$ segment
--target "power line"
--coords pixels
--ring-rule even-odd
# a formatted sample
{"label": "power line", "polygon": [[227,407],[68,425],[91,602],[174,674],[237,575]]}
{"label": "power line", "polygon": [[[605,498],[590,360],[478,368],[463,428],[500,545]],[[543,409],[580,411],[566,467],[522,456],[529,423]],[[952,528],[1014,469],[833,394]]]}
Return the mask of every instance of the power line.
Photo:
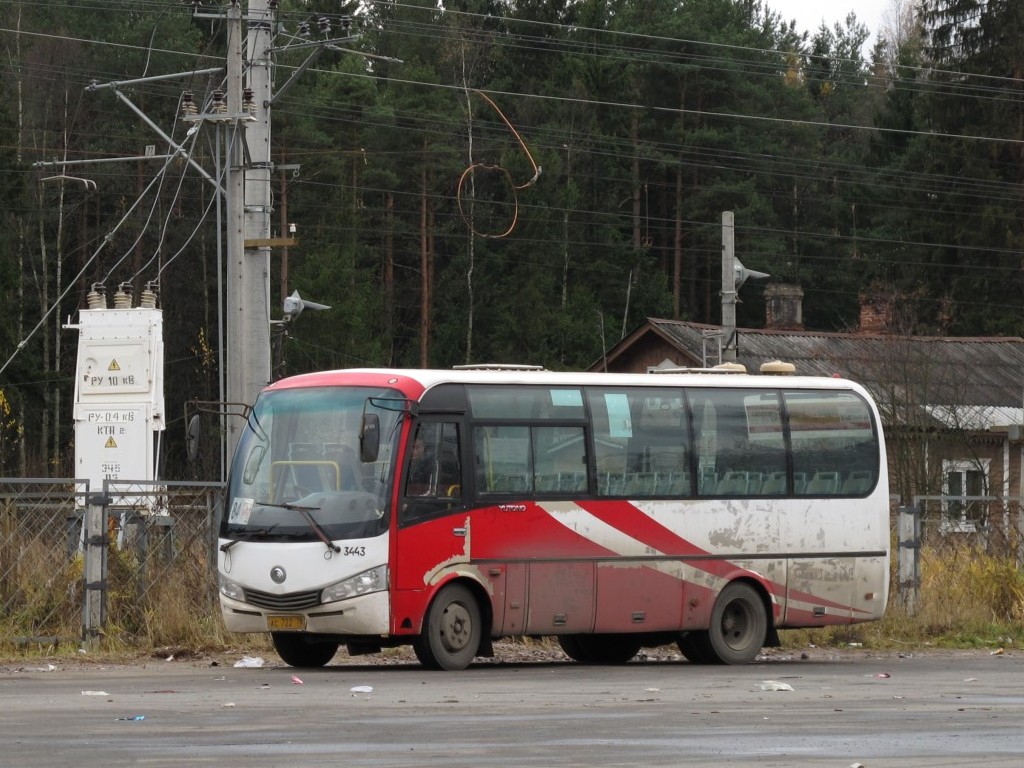
{"label": "power line", "polygon": [[[631,109],[643,108],[635,104],[626,104],[590,99],[571,99],[573,103],[584,104],[592,106],[616,106]],[[847,126],[819,121],[789,120],[791,124],[810,125],[831,129],[836,127],[875,130],[875,128],[866,126]],[[667,40],[678,42],[676,38],[669,38],[647,35],[637,35],[630,33],[616,33],[622,35],[628,34],[633,38],[647,40]],[[949,134],[948,138],[962,138],[982,140],[990,139],[991,137],[968,137]],[[417,83],[413,81],[397,81],[406,82],[417,86],[448,87],[435,84],[423,83]],[[738,47],[744,50],[764,53],[766,52],[777,53],[768,49],[761,49]],[[727,116],[752,119],[765,119],[760,116],[731,116]],[[504,19],[504,21],[517,23],[523,21],[518,19]],[[530,94],[508,94],[529,98]],[[716,113],[704,113],[697,112],[693,114],[716,115]],[[683,41],[703,45],[699,41]],[[142,46],[135,46],[140,50],[149,50]],[[794,164],[798,164],[799,160],[791,159]],[[596,32],[602,32],[605,30],[585,30]],[[906,131],[897,131],[894,128],[894,132],[907,133]],[[793,232],[786,235],[791,237]],[[628,53],[628,49],[622,49]],[[562,27],[565,25],[556,25]]]}
{"label": "power line", "polygon": [[60,303],[77,284],[93,261],[97,258],[105,245],[127,220],[135,209],[142,201],[153,185],[163,178],[164,173],[175,157],[171,156],[167,159],[161,172],[155,175],[143,192],[108,233],[103,242],[86,262],[78,273],[68,284],[64,290],[44,313],[36,325],[17,345],[14,351],[0,368],[0,376],[26,345],[31,338],[43,325],[55,309],[59,307]]}

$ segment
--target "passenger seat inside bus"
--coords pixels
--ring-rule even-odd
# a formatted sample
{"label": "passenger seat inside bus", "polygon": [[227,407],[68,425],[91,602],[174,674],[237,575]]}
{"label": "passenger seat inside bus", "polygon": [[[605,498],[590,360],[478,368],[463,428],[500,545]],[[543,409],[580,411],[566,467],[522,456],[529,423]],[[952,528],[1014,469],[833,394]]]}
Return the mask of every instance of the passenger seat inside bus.
{"label": "passenger seat inside bus", "polygon": [[691,482],[691,476],[689,472],[683,472],[675,473],[672,477],[669,491],[672,495],[679,496],[688,496],[692,493]]}
{"label": "passenger seat inside bus", "polygon": [[357,470],[360,469],[355,449],[348,445],[337,443],[329,443],[324,446],[324,459],[336,466],[341,490],[362,490],[361,484],[357,479]]}
{"label": "passenger seat inside bus", "polygon": [[835,495],[839,489],[839,472],[833,471],[816,472],[804,490],[804,495]]}
{"label": "passenger seat inside bus", "polygon": [[626,495],[632,495],[649,496],[654,495],[656,486],[656,474],[647,472],[641,472],[632,474],[626,479],[625,490]]}
{"label": "passenger seat inside bus", "polygon": [[519,473],[496,474],[488,485],[485,481],[484,490],[495,492],[526,492],[529,488],[529,483],[526,475]]}
{"label": "passenger seat inside bus", "polygon": [[748,481],[748,473],[740,471],[731,471],[726,472],[718,482],[716,490],[716,494],[722,496],[742,496],[747,495]]}
{"label": "passenger seat inside bus", "polygon": [[785,472],[773,472],[765,477],[760,490],[760,495],[780,495],[786,493],[786,476]]}
{"label": "passenger seat inside bus", "polygon": [[712,495],[716,492],[718,485],[718,480],[716,470],[712,467],[703,467],[698,477],[698,492],[702,495]]}
{"label": "passenger seat inside bus", "polygon": [[317,446],[311,443],[293,443],[289,446],[288,461],[274,461],[271,466],[271,488],[273,497],[278,500],[291,497],[296,498],[320,491],[339,489],[340,475],[338,466],[335,462],[325,460]]}
{"label": "passenger seat inside bus", "polygon": [[873,479],[873,473],[868,470],[859,470],[857,471],[852,471],[843,484],[842,493],[849,495],[859,495],[868,491],[872,485]]}

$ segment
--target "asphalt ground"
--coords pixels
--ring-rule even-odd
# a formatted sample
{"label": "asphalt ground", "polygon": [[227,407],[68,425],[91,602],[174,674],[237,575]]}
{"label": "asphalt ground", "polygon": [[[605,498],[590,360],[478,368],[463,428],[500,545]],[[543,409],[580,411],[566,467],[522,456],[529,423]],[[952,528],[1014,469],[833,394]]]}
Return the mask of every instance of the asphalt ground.
{"label": "asphalt ground", "polygon": [[670,653],[613,667],[581,666],[547,652],[501,652],[460,672],[429,672],[405,656],[347,658],[342,654],[326,669],[297,670],[281,665],[276,656],[203,658],[163,657],[118,662],[83,659],[34,659],[0,664],[0,767],[216,766],[220,768],[260,768],[266,766],[716,766],[915,767],[1024,765],[1024,652],[961,651],[878,654],[860,650],[841,652],[810,649],[739,667],[695,666]]}

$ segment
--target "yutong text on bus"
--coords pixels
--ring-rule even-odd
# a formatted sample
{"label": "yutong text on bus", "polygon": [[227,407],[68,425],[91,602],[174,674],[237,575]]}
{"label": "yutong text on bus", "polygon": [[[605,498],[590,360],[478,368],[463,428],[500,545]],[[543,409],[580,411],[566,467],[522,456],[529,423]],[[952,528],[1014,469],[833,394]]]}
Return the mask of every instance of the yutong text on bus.
{"label": "yutong text on bus", "polygon": [[235,632],[270,632],[281,659],[296,667],[323,666],[344,643],[351,655],[409,643],[425,667],[457,670],[492,652],[492,640],[508,636],[555,636],[567,655],[581,663],[625,663],[642,648],[675,642],[686,659],[699,663],[747,663],[766,645],[778,644],[778,629],[852,623],[881,617],[886,605],[889,574],[888,481],[878,410],[862,386],[842,379],[755,375],[558,373],[535,370],[410,370],[358,369],[316,373],[287,378],[268,387],[255,403],[234,457],[218,547],[220,598],[226,627]]}

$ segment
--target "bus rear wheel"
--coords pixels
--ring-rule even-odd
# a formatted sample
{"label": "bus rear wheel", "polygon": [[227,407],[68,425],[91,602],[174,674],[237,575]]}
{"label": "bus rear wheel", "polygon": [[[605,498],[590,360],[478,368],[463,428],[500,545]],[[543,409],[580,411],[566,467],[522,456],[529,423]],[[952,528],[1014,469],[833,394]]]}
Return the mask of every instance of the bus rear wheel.
{"label": "bus rear wheel", "polygon": [[710,626],[707,635],[707,647],[713,657],[712,663],[731,664],[746,664],[754,660],[765,643],[768,623],[766,607],[759,593],[749,584],[742,582],[732,582],[723,589],[712,611]]}
{"label": "bus rear wheel", "polygon": [[464,670],[478,653],[482,633],[480,608],[470,590],[460,584],[452,584],[442,589],[432,602],[424,621],[423,630],[413,643],[415,654],[425,668],[438,670]]}
{"label": "bus rear wheel", "polygon": [[682,634],[677,640],[677,646],[680,652],[691,664],[709,664],[718,662],[710,646],[709,632],[705,631],[689,631]]}
{"label": "bus rear wheel", "polygon": [[283,661],[290,666],[300,668],[317,668],[325,666],[335,655],[339,646],[339,642],[325,641],[313,641],[303,634],[293,633],[273,632],[272,638],[275,649]]}
{"label": "bus rear wheel", "polygon": [[576,662],[587,664],[617,665],[626,663],[636,655],[641,647],[641,643],[629,635],[597,634],[593,635],[558,635],[557,640],[564,653]]}

